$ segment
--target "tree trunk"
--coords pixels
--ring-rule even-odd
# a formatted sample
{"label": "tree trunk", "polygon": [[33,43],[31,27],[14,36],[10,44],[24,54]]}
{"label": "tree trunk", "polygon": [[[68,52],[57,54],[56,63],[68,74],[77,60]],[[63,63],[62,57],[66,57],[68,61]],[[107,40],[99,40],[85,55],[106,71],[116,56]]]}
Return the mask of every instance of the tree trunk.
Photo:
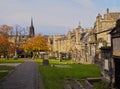
{"label": "tree trunk", "polygon": [[35,52],[32,52],[32,59],[36,58],[35,57]]}

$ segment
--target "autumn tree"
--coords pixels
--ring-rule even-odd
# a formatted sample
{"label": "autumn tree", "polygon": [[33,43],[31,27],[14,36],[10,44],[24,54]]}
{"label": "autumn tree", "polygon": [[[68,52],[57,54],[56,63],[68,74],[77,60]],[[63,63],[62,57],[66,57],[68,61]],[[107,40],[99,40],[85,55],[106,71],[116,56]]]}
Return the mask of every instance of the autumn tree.
{"label": "autumn tree", "polygon": [[0,55],[3,55],[4,57],[8,55],[7,54],[9,48],[10,42],[4,37],[0,37]]}
{"label": "autumn tree", "polygon": [[9,36],[11,29],[12,31],[12,27],[7,25],[1,25],[0,28],[0,55],[3,55],[4,57],[8,55],[9,52],[12,52],[10,50],[14,51],[12,50],[14,49],[10,49],[13,48],[12,42],[11,44],[8,39],[8,34]]}
{"label": "autumn tree", "polygon": [[11,32],[13,28],[12,26],[5,25],[1,25],[0,28],[0,36],[4,37],[2,36],[7,37],[8,37],[8,36]]}
{"label": "autumn tree", "polygon": [[10,55],[8,56],[13,56],[15,53],[15,45],[11,42],[9,42],[9,46],[7,50],[7,53]]}
{"label": "autumn tree", "polygon": [[36,52],[45,51],[49,51],[49,47],[48,42],[46,38],[40,34],[35,37],[30,39],[31,40],[25,41],[27,42],[20,47],[23,48],[25,52],[32,52],[33,54],[33,59],[34,57],[34,53]]}
{"label": "autumn tree", "polygon": [[0,56],[1,54],[4,58],[10,56],[8,55],[13,55],[15,50],[14,44],[8,41],[8,39],[4,37],[0,37]]}

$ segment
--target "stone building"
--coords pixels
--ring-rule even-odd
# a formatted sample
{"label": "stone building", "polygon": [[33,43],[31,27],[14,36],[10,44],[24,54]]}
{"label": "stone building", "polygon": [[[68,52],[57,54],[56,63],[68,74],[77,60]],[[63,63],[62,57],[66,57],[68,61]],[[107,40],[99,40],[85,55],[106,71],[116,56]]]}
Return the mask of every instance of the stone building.
{"label": "stone building", "polygon": [[92,63],[92,58],[90,60],[90,55],[92,56],[91,53],[92,55],[91,49],[93,49],[89,47],[92,47],[88,45],[90,45],[89,41],[93,39],[91,36],[92,29],[83,29],[80,25],[80,23],[77,28],[75,28],[70,31],[65,35],[56,35],[50,36],[48,37],[48,41],[49,41],[52,53],[51,55],[52,55],[56,58],[62,59],[61,58],[69,59],[73,59],[74,62],[87,63]]}
{"label": "stone building", "polygon": [[[81,49],[80,49],[80,55],[81,55],[81,58],[80,58],[81,60],[80,60],[80,63],[92,63],[93,60],[93,52],[92,51],[96,50],[94,49],[94,46],[92,48],[91,41],[93,41],[93,38],[92,38],[92,29],[86,29],[86,30],[84,30],[84,32],[81,34],[81,38],[80,38],[80,47]],[[93,50],[91,51],[91,50]]]}
{"label": "stone building", "polygon": [[120,82],[120,75],[119,77],[120,73],[120,59],[119,61],[120,57],[120,44],[119,46],[120,42],[120,18],[118,21],[117,19],[116,25],[111,31],[110,33],[111,37],[111,46],[107,46],[101,47],[102,60],[101,65],[102,63],[102,68],[101,66],[102,71],[103,79],[108,82],[111,88],[111,89],[115,88],[116,89],[120,89],[120,84],[119,86]]}
{"label": "stone building", "polygon": [[12,29],[8,37],[9,37],[9,41],[13,43],[15,43],[15,41],[19,43],[20,44],[26,43],[24,42],[30,38],[34,37],[35,35],[34,26],[33,25],[33,21],[31,18],[31,24],[29,28],[27,29],[22,28],[18,25],[14,28],[16,29]]}
{"label": "stone building", "polygon": [[116,22],[120,17],[120,12],[110,12],[108,8],[106,12],[103,16],[100,14],[99,13],[97,17],[96,18],[96,19],[93,30],[94,42],[92,42],[95,48],[94,62],[98,62],[99,63],[100,62],[101,64],[101,59],[100,61],[101,57],[101,52],[100,48],[104,46],[111,46],[111,38],[109,32],[110,34],[111,29],[115,26]]}
{"label": "stone building", "polygon": [[29,28],[27,29],[21,28],[19,25],[14,28],[16,29],[12,29],[9,35],[8,36],[9,41],[13,43],[17,49],[16,48],[15,55],[16,55],[20,53],[20,49],[19,51],[20,46],[28,40],[35,36],[35,33],[33,24],[33,20],[31,18],[31,24]]}
{"label": "stone building", "polygon": [[97,18],[96,16],[96,20],[93,28],[89,29],[85,29],[83,30],[80,25],[76,28],[70,31],[65,35],[56,35],[50,36],[48,37],[52,52],[56,53],[57,51],[56,57],[60,58],[61,56],[57,54],[65,54],[68,55],[64,57],[66,57],[70,54],[73,60],[84,63],[92,63],[96,61],[101,61],[97,59],[101,59],[100,48],[103,46],[110,46],[111,44],[111,39],[109,33],[111,30],[115,25],[117,18],[118,20],[120,16],[120,12],[109,12],[109,10],[108,8],[106,12],[103,16],[100,14],[98,14]]}
{"label": "stone building", "polygon": [[109,78],[111,85],[111,87],[115,87],[116,89],[120,89],[120,44],[119,46],[120,42],[120,18],[118,21],[117,19],[116,25],[112,30],[110,33],[111,35],[111,55],[112,53],[110,60],[109,58],[108,64],[111,64],[108,70],[109,72],[110,70]]}
{"label": "stone building", "polygon": [[118,18],[119,20],[120,16],[120,12],[109,12],[109,9],[106,10],[108,11],[104,14],[103,18],[101,14],[97,14],[99,15],[96,17],[95,25],[94,23],[94,29],[93,29],[95,34],[96,34],[98,48],[99,48],[104,45],[110,46],[111,44],[110,39],[110,35],[108,34],[115,25]]}
{"label": "stone building", "polygon": [[49,35],[48,40],[50,44],[51,50],[54,54],[55,52],[55,56],[58,58],[62,58],[60,57],[65,58],[71,57],[75,57],[78,55],[76,53],[80,51],[80,38],[81,34],[80,36],[82,29],[80,25],[78,27],[70,31],[65,35],[56,35],[50,36]]}
{"label": "stone building", "polygon": [[[93,32],[95,39],[95,41],[93,42],[95,45],[95,54],[94,61],[95,59],[100,67],[101,67],[103,76],[104,79],[107,80],[111,87],[115,86],[114,85],[114,83],[116,87],[119,87],[119,88],[116,89],[120,89],[119,82],[120,77],[119,76],[120,72],[117,70],[119,70],[119,66],[118,62],[119,63],[117,58],[120,58],[115,56],[112,54],[111,56],[111,51],[114,51],[118,53],[117,50],[119,50],[118,44],[119,45],[119,41],[120,40],[116,39],[114,39],[113,35],[115,36],[116,34],[116,38],[118,37],[119,31],[115,31],[120,29],[117,28],[116,26],[115,28],[116,22],[119,18],[120,20],[120,12],[109,12],[109,9],[107,9],[107,11],[104,15],[104,17],[101,16],[103,15],[98,14],[98,17],[97,15],[93,31],[95,32]],[[112,42],[111,41],[111,37],[112,36],[112,38],[116,41]],[[114,48],[112,44],[117,44],[117,45],[118,46],[114,45]],[[110,33],[111,32],[112,35],[111,36]],[[113,49],[111,50],[112,47]],[[114,28],[115,30],[113,30]]]}

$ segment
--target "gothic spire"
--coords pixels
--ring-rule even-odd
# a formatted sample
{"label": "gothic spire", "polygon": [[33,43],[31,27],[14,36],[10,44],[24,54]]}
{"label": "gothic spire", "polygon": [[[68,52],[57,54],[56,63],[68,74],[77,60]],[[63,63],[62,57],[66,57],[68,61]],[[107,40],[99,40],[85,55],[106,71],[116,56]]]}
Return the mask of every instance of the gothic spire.
{"label": "gothic spire", "polygon": [[33,18],[31,18],[31,23],[30,30],[30,34],[29,32],[30,37],[34,37],[35,34],[34,29],[33,22]]}
{"label": "gothic spire", "polygon": [[33,26],[33,18],[31,18],[31,26]]}
{"label": "gothic spire", "polygon": [[109,13],[109,9],[107,7],[107,15]]}

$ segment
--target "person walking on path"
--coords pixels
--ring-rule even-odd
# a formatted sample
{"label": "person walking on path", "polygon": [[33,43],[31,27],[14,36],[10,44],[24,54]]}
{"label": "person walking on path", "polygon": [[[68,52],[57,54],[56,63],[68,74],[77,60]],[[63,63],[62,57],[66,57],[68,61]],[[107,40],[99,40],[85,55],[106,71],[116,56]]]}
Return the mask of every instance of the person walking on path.
{"label": "person walking on path", "polygon": [[39,81],[38,72],[38,64],[33,61],[27,61],[17,67],[14,72],[3,81],[0,87],[0,89],[43,89],[43,87],[41,87],[43,86],[39,87],[39,83],[38,79]]}

